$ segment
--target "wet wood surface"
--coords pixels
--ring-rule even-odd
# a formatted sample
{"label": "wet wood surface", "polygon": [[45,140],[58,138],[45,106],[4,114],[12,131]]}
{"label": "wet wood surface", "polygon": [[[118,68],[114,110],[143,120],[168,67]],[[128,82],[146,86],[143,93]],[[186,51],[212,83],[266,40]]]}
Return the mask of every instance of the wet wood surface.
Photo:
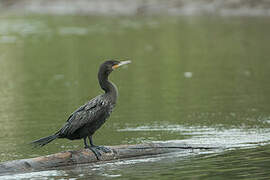
{"label": "wet wood surface", "polygon": [[206,145],[202,145],[198,146],[194,145],[188,145],[181,143],[148,143],[146,144],[127,145],[109,146],[105,146],[111,149],[111,152],[105,153],[101,151],[101,156],[98,160],[93,152],[89,149],[85,149],[70,151],[59,152],[59,153],[27,159],[16,160],[4,162],[0,163],[0,173],[13,173],[35,171],[52,169],[54,168],[73,165],[90,163],[94,163],[100,161],[109,161],[119,159],[129,158],[162,154],[180,151],[184,151],[197,149],[204,150],[210,149],[214,149],[216,147],[210,147]]}

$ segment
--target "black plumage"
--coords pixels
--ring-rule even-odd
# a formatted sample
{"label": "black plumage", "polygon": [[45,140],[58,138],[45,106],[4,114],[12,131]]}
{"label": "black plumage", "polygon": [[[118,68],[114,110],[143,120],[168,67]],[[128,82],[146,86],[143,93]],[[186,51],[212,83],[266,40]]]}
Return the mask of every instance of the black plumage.
{"label": "black plumage", "polygon": [[[99,83],[101,87],[105,92],[105,93],[94,98],[79,108],[74,112],[70,115],[68,119],[61,129],[53,135],[46,137],[42,138],[32,142],[35,146],[41,146],[41,147],[58,138],[66,138],[71,140],[80,139],[84,139],[85,148],[89,148],[96,154],[97,158],[100,154],[96,149],[100,149],[106,152],[109,150],[104,147],[94,145],[92,140],[92,136],[95,132],[97,130],[102,126],[110,115],[112,111],[115,106],[117,100],[118,92],[117,87],[111,82],[108,79],[109,74],[115,69],[125,64],[131,63],[128,61],[121,61],[123,62],[113,60],[109,60],[104,62],[99,68],[98,77]],[[89,138],[90,146],[86,142],[87,136]]]}

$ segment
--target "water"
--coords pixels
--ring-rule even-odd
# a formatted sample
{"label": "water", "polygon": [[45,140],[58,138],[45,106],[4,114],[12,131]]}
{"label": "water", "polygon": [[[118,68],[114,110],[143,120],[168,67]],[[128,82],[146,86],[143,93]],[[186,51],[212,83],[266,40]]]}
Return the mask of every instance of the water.
{"label": "water", "polygon": [[162,141],[178,141],[190,144],[209,144],[213,146],[225,147],[226,150],[212,151],[188,151],[166,155],[67,167],[46,171],[1,176],[0,179],[51,179],[90,179],[170,179],[174,178],[213,179],[243,178],[248,179],[261,179],[269,177],[270,119],[270,93],[269,76],[270,61],[269,40],[270,24],[269,18],[261,18],[177,17],[125,17],[119,18],[76,16],[25,16],[1,15],[0,21],[0,161],[28,158],[84,147],[82,141],[57,140],[41,149],[33,149],[27,144],[33,140],[53,133],[58,130],[72,112],[83,103],[102,92],[98,86],[97,78],[97,68],[102,61],[109,58],[116,58],[122,60],[131,59],[133,64],[112,73],[111,79],[118,87],[120,95],[117,106],[110,119],[94,136],[95,144],[112,145]]}

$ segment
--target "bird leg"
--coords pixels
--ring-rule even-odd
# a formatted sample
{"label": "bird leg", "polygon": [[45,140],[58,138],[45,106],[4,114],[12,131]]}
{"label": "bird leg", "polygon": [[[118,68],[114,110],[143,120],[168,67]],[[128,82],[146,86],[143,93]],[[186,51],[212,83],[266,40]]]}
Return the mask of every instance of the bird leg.
{"label": "bird leg", "polygon": [[112,150],[111,149],[104,146],[97,146],[93,144],[92,136],[88,136],[89,141],[91,146],[92,147],[97,148],[95,149],[100,150],[104,152],[105,153],[110,153]]}
{"label": "bird leg", "polygon": [[101,159],[99,158],[101,155],[101,153],[94,147],[92,145],[90,146],[87,144],[86,137],[84,139],[84,144],[86,149],[90,149],[95,155],[98,161],[99,160]]}
{"label": "bird leg", "polygon": [[86,138],[84,138],[84,142],[85,148],[89,148],[89,145],[87,143]]}

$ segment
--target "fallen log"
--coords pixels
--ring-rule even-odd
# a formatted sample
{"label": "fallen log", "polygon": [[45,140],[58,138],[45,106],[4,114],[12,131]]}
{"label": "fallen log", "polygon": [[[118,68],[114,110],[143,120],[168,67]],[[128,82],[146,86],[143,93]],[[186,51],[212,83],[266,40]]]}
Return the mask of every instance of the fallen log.
{"label": "fallen log", "polygon": [[210,147],[206,145],[202,146],[197,146],[195,145],[189,146],[182,143],[171,143],[154,143],[131,145],[107,146],[106,147],[110,148],[111,152],[107,153],[101,152],[100,160],[97,160],[96,156],[91,150],[87,149],[60,152],[55,154],[28,159],[16,160],[0,163],[0,173],[13,173],[35,171],[46,170],[58,167],[73,165],[79,164],[92,163],[99,161],[107,161],[111,160],[127,158],[143,156],[150,155],[154,155],[175,152],[188,149],[192,150],[197,149],[205,150],[210,149],[215,149],[215,147]]}

